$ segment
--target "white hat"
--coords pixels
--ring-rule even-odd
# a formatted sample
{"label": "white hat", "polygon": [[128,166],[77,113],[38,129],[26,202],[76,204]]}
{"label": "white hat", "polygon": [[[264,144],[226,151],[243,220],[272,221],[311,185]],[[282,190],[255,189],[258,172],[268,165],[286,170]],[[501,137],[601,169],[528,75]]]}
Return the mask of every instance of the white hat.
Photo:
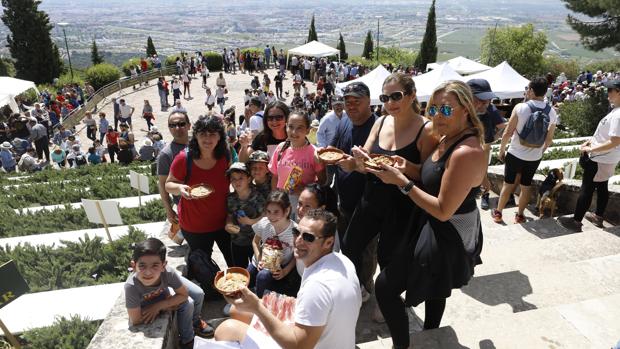
{"label": "white hat", "polygon": [[312,121],[310,125],[313,128],[318,128],[320,123],[319,122],[319,121],[315,119],[313,120]]}
{"label": "white hat", "polygon": [[11,144],[7,141],[4,142],[0,145],[0,149],[9,150],[13,148]]}
{"label": "white hat", "polygon": [[151,140],[147,138],[147,139],[144,140],[143,143],[144,146],[152,146],[152,142]]}
{"label": "white hat", "polygon": [[158,128],[156,126],[152,126],[150,132],[153,133],[158,132]]}

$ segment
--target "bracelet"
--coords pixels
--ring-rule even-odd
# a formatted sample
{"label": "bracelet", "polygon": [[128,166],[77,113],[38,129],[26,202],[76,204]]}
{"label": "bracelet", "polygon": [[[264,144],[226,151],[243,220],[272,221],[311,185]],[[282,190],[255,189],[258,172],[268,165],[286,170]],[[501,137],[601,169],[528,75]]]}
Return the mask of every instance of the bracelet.
{"label": "bracelet", "polygon": [[414,181],[412,180],[410,180],[407,184],[401,187],[399,185],[399,190],[405,195],[409,195],[409,194],[415,185]]}

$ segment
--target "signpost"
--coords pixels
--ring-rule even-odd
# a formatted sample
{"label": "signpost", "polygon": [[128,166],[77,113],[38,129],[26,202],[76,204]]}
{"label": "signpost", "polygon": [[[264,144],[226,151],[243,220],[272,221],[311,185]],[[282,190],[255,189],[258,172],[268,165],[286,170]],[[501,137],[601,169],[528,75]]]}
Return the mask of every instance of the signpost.
{"label": "signpost", "polygon": [[124,224],[120,215],[120,212],[118,208],[118,202],[114,201],[82,199],[82,205],[87,215],[88,220],[92,223],[105,225],[104,226],[106,233],[110,242],[112,242],[112,238],[107,224],[118,225],[122,225]]}
{"label": "signpost", "polygon": [[149,183],[149,177],[143,174],[140,174],[134,171],[130,171],[130,183],[131,187],[137,189],[138,193],[139,201],[139,205],[141,208],[141,195],[144,191],[145,194],[150,194]]}
{"label": "signpost", "polygon": [[[3,283],[0,283],[0,308],[4,307],[22,295],[29,291],[29,287],[17,268],[15,263],[12,260],[0,266],[0,279]],[[20,349],[21,347],[18,341],[10,332],[0,318],[0,327],[8,340],[14,348]]]}

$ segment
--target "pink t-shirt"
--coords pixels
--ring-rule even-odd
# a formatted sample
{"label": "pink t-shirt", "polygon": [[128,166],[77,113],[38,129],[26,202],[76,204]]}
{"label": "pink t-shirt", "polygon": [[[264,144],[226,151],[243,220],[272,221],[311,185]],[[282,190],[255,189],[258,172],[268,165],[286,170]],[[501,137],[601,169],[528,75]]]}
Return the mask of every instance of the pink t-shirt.
{"label": "pink t-shirt", "polygon": [[278,177],[277,188],[284,189],[287,180],[294,167],[298,167],[302,170],[301,183],[296,184],[304,186],[308,184],[317,182],[317,175],[323,168],[323,164],[318,161],[315,157],[315,148],[311,143],[301,148],[293,149],[289,146],[283,153],[278,162],[278,155],[285,142],[281,142],[277,147],[273,155],[269,164],[269,168],[270,172]]}

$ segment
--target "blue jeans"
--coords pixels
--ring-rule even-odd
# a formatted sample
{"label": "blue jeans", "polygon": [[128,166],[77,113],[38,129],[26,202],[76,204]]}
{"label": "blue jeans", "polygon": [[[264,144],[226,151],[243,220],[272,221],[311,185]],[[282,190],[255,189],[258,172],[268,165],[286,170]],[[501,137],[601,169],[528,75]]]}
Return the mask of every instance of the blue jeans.
{"label": "blue jeans", "polygon": [[188,300],[180,305],[177,310],[177,324],[181,343],[187,343],[194,339],[194,330],[193,328],[200,320],[204,296],[204,292],[200,287],[189,280],[181,276],[181,280],[183,284],[188,290],[189,295]]}

